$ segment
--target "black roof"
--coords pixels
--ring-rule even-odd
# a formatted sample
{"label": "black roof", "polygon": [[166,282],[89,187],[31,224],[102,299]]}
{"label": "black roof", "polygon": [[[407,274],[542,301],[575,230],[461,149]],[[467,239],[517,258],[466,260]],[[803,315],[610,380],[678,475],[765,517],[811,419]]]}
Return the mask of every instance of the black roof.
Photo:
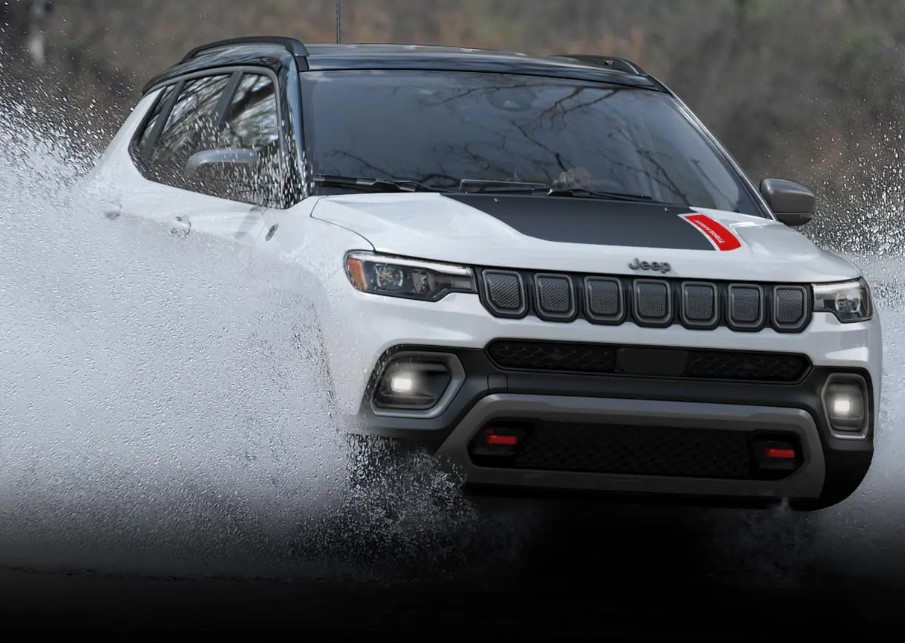
{"label": "black roof", "polygon": [[661,84],[630,61],[617,57],[590,55],[544,57],[504,51],[446,46],[393,44],[318,44],[304,45],[295,39],[282,37],[252,37],[215,42],[195,48],[186,55],[182,61],[148,83],[145,90],[184,74],[209,68],[246,64],[264,65],[275,69],[294,59],[300,70],[385,69],[416,69],[446,71],[469,71],[511,73],[607,82],[651,89],[665,90]]}

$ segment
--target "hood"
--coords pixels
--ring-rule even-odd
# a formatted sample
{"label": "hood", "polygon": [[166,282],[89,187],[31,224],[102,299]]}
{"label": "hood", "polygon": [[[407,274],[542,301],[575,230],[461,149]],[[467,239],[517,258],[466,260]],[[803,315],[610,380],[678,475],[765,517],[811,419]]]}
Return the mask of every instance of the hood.
{"label": "hood", "polygon": [[313,209],[312,217],[352,230],[367,239],[377,252],[438,261],[493,267],[609,274],[656,274],[638,269],[638,264],[668,263],[670,277],[775,282],[828,282],[856,278],[861,272],[850,262],[822,250],[793,229],[773,220],[730,212],[627,201],[518,195],[406,193],[323,196]]}

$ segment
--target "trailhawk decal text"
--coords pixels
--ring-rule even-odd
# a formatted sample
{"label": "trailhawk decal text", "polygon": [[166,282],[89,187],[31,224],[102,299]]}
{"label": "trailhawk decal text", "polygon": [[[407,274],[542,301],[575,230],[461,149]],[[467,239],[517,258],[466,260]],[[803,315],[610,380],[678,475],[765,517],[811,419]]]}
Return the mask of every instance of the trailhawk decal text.
{"label": "trailhawk decal text", "polygon": [[728,228],[706,215],[697,213],[683,214],[679,216],[697,228],[710,242],[717,251],[730,251],[740,248],[742,244],[739,238]]}

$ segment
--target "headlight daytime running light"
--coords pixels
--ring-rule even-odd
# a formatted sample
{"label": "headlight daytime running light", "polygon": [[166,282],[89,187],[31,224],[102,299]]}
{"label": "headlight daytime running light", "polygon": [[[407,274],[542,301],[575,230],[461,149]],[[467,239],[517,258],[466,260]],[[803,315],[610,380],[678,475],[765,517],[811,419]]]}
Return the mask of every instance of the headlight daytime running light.
{"label": "headlight daytime running light", "polygon": [[354,287],[360,291],[373,294],[427,301],[438,301],[452,292],[476,293],[477,289],[473,270],[470,267],[377,254],[363,251],[348,252],[345,258],[345,268],[347,276]]}
{"label": "headlight daytime running light", "polygon": [[871,320],[873,313],[873,306],[869,287],[864,279],[859,279],[854,281],[826,284],[814,284],[814,312],[826,312],[831,313],[842,323],[850,323]]}

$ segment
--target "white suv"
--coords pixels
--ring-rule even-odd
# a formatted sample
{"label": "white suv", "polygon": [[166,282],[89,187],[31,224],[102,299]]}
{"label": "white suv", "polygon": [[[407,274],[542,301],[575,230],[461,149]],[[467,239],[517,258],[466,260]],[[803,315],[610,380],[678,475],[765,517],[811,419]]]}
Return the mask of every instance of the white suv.
{"label": "white suv", "polygon": [[625,58],[583,56],[536,57],[483,50],[395,45],[320,45],[307,47],[291,38],[261,37],[217,42],[196,49],[145,87],[144,96],[102,156],[92,177],[123,214],[161,220],[170,230],[232,239],[284,287],[300,291],[315,304],[337,405],[354,433],[416,444],[461,471],[469,487],[648,494],[736,504],[787,499],[796,507],[816,508],[842,501],[861,483],[871,463],[881,384],[881,331],[867,285],[855,265],[821,250],[791,228],[808,222],[816,201],[807,187],[768,178],[757,189],[704,126],[669,89]]}

